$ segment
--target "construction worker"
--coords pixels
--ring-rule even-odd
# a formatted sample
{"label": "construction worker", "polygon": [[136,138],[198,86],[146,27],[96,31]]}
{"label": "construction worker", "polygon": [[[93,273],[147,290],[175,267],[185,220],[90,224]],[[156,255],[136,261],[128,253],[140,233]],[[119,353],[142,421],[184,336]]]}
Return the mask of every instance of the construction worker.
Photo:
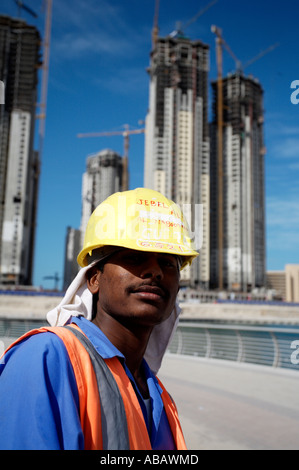
{"label": "construction worker", "polygon": [[179,308],[176,302],[180,278],[180,271],[198,255],[192,244],[186,221],[178,206],[158,192],[142,188],[114,194],[96,208],[88,221],[83,248],[77,258],[81,268],[59,305],[46,316],[51,326],[30,331],[8,348],[0,363],[0,449],[37,449],[182,450],[186,447],[175,404],[156,375],[160,367],[163,356],[178,323]]}

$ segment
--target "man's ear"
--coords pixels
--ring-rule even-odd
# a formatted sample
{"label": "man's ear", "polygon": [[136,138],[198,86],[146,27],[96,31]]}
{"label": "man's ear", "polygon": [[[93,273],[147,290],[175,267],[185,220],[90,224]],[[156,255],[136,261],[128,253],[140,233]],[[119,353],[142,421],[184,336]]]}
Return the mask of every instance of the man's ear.
{"label": "man's ear", "polygon": [[94,294],[98,293],[99,289],[99,278],[101,274],[101,271],[95,266],[88,271],[87,276],[87,284],[88,288],[92,294]]}

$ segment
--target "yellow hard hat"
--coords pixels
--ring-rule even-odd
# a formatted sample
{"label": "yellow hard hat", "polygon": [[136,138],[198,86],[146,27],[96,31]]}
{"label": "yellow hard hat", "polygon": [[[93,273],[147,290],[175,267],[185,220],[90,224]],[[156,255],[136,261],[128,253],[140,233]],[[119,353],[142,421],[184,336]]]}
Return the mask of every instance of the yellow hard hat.
{"label": "yellow hard hat", "polygon": [[191,262],[198,255],[193,246],[187,221],[178,205],[158,192],[150,189],[142,188],[116,193],[110,196],[96,208],[90,217],[86,229],[83,249],[79,254],[77,260],[81,267],[87,266],[94,250],[107,246],[113,246],[149,252],[156,252],[167,253],[180,256],[182,260],[182,268]]}

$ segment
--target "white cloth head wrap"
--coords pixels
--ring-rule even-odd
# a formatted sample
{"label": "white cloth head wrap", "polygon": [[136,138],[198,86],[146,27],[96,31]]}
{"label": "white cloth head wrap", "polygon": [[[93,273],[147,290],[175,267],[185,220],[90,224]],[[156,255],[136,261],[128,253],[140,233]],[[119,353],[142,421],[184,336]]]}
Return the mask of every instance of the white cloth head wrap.
{"label": "white cloth head wrap", "polygon": [[[86,277],[86,272],[95,264],[99,261],[99,260],[93,262],[88,266],[81,269],[67,290],[64,297],[57,307],[47,313],[47,320],[51,326],[62,326],[70,322],[71,316],[83,316],[91,321],[92,315],[93,297],[87,286]],[[154,327],[150,337],[144,357],[152,371],[157,374],[162,362],[163,357],[176,329],[179,318],[180,309],[177,302],[169,318],[162,323]]]}

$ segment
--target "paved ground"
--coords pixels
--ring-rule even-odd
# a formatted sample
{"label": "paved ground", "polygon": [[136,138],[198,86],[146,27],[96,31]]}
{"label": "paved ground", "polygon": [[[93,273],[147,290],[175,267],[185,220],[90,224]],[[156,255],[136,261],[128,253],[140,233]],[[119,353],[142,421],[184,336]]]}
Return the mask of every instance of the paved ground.
{"label": "paved ground", "polygon": [[299,371],[284,370],[225,361],[209,360],[184,356],[167,355],[164,359],[162,367],[159,373],[160,378],[176,402],[188,448],[194,450],[299,450]]}

